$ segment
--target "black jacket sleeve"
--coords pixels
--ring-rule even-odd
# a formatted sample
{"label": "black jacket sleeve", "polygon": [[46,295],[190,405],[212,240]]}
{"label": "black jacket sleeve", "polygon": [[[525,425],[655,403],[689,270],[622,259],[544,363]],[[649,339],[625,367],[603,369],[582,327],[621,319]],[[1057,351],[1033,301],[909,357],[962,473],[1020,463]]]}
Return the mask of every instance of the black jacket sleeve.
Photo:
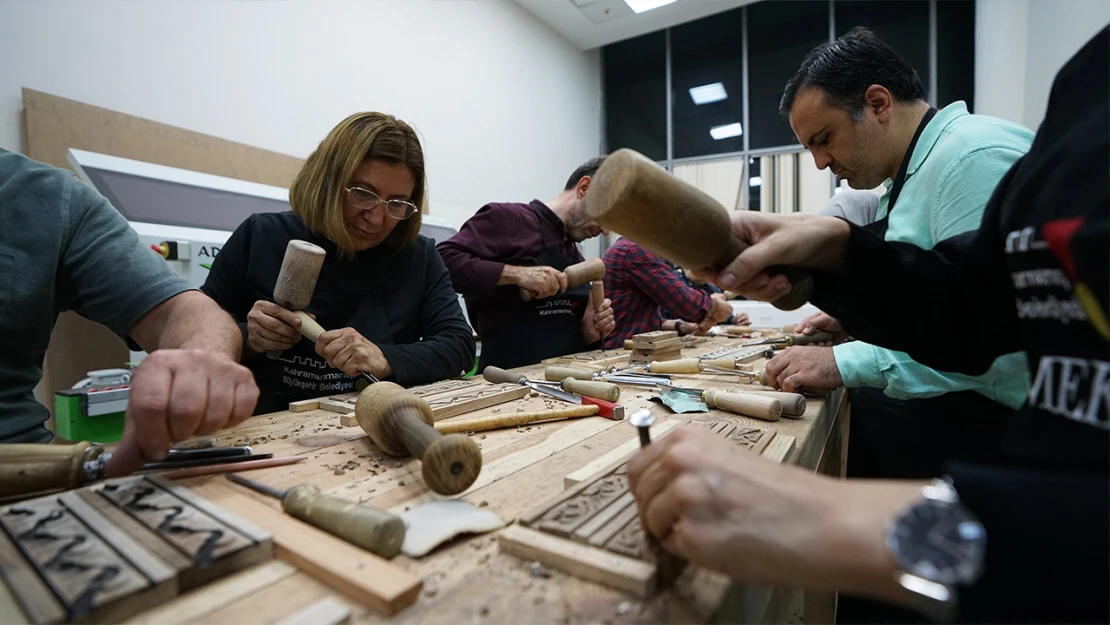
{"label": "black jacket sleeve", "polygon": [[431,382],[459,377],[474,366],[475,346],[472,330],[463,316],[461,306],[453,289],[450,276],[442,259],[434,246],[429,243],[424,251],[423,297],[420,308],[421,340],[415,343],[395,345],[378,345],[394,370],[394,378],[398,384],[407,385]]}
{"label": "black jacket sleeve", "polygon": [[[987,207],[981,228],[939,243],[933,250],[925,250],[911,244],[885,241],[867,229],[852,225],[842,270],[834,275],[815,271],[816,292],[811,302],[840,321],[853,337],[885,348],[906,352],[918,362],[939,370],[976,374],[984,373],[998,356],[1022,349],[1012,290],[1003,254],[1003,242],[998,240],[998,223],[1002,193],[1022,161],[1018,162],[1001,182]],[[958,311],[961,325],[968,329],[957,342],[937,339],[938,321],[951,320]]]}
{"label": "black jacket sleeve", "polygon": [[254,304],[249,295],[246,286],[246,277],[250,264],[249,256],[254,219],[253,215],[237,227],[213,260],[208,276],[200,290],[215,301],[232,316],[240,329],[244,343],[247,339],[247,315]]}

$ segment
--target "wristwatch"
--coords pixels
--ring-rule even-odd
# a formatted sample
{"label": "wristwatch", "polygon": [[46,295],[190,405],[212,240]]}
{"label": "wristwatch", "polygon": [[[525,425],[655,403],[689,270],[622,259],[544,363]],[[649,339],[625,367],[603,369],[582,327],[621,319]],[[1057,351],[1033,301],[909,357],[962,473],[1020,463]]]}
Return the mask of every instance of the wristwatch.
{"label": "wristwatch", "polygon": [[960,502],[956,491],[949,478],[939,478],[923,488],[920,499],[907,506],[887,527],[886,544],[901,569],[895,575],[896,581],[919,598],[919,608],[929,617],[940,622],[952,622],[957,616],[957,599],[956,586],[969,584],[977,580],[982,573],[987,539],[986,530],[978,519]]}

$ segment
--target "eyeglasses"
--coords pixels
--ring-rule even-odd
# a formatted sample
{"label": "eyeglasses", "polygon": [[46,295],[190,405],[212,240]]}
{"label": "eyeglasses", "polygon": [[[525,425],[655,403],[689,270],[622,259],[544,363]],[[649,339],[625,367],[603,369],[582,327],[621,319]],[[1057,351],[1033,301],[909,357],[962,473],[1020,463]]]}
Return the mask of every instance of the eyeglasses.
{"label": "eyeglasses", "polygon": [[411,202],[396,199],[384,200],[371,191],[358,187],[346,187],[347,198],[351,205],[362,210],[372,210],[381,204],[389,216],[398,220],[403,220],[408,218],[418,211],[417,206]]}

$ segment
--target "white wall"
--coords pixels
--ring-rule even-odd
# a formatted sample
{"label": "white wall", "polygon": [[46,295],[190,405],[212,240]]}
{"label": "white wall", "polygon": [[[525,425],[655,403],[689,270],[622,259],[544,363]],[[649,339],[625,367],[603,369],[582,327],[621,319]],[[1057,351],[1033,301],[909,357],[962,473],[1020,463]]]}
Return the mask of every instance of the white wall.
{"label": "white wall", "polygon": [[600,72],[598,52],[581,52],[515,3],[510,1],[346,0],[288,2],[227,0],[87,1],[38,0],[34,2],[0,2],[0,140],[0,148],[21,149],[21,87],[25,87],[299,157],[306,157],[337,122],[355,111],[381,110],[413,123],[424,140],[432,213],[458,225],[486,202],[554,198],[575,166],[596,154],[600,144]]}
{"label": "white wall", "polygon": [[1035,130],[1043,119],[1052,82],[1059,69],[1092,37],[1110,22],[1110,3],[1106,0],[976,0],[976,112],[1015,121]]}

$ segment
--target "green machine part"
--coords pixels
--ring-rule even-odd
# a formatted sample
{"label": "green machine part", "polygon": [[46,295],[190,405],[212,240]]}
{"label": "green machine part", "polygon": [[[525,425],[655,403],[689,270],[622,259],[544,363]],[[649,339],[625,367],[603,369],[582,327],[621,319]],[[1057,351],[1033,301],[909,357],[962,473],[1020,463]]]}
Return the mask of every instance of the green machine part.
{"label": "green machine part", "polygon": [[[87,441],[101,443],[118,442],[122,436],[124,425],[124,417],[129,389],[124,388],[110,390],[88,389],[65,389],[55,393],[55,432],[58,437],[70,441]],[[93,395],[90,402],[90,390]]]}

